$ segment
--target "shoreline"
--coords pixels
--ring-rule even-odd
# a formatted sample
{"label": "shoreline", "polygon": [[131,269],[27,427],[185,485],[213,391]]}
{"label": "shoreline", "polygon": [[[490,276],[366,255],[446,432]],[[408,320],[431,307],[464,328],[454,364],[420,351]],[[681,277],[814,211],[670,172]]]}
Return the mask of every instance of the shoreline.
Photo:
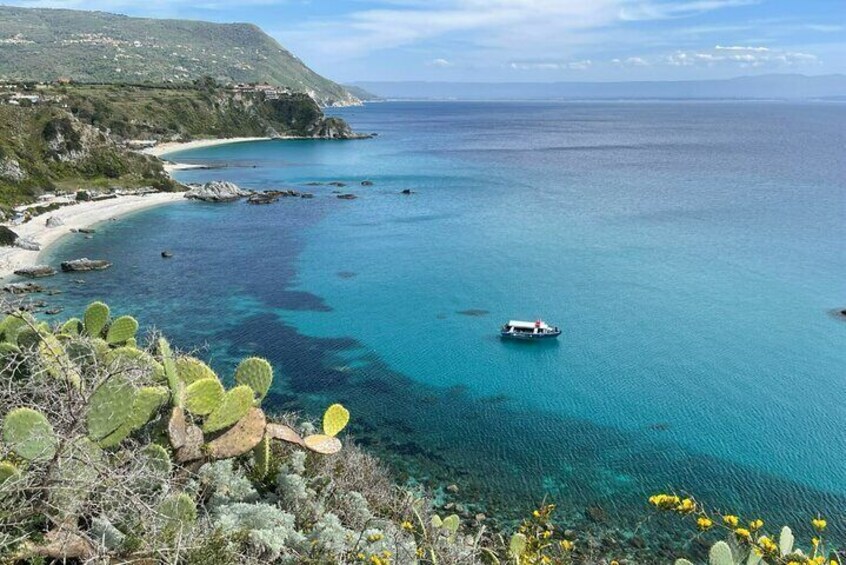
{"label": "shoreline", "polygon": [[268,141],[274,139],[285,139],[287,138],[257,137],[239,137],[237,138],[215,138],[196,140],[184,142],[167,142],[159,143],[153,147],[147,148],[140,151],[142,153],[160,158],[167,154],[186,150],[204,148],[239,143],[262,141]]}
{"label": "shoreline", "polygon": [[[123,195],[116,198],[85,202],[70,205],[34,217],[27,222],[16,226],[9,226],[20,238],[32,238],[42,246],[38,252],[12,246],[8,247],[0,247],[0,278],[4,281],[14,275],[15,270],[42,264],[46,252],[61,239],[72,234],[71,229],[89,228],[104,221],[114,218],[123,217],[132,213],[166,204],[184,200],[184,192],[164,193],[138,195]],[[61,218],[65,225],[51,228],[46,226],[46,220],[51,217]]]}

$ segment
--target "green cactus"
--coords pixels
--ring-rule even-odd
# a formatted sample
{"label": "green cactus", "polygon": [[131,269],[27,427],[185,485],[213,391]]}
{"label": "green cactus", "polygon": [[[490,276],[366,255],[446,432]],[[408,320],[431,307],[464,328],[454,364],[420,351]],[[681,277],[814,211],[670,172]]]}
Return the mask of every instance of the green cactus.
{"label": "green cactus", "polygon": [[0,356],[15,355],[21,353],[20,348],[15,344],[3,341],[5,342],[0,342]]}
{"label": "green cactus", "polygon": [[0,464],[0,486],[1,488],[6,481],[17,479],[20,475],[20,471],[15,465],[11,463],[3,460]]}
{"label": "green cactus", "polygon": [[81,510],[92,493],[91,486],[97,479],[98,475],[97,468],[103,459],[103,452],[94,442],[83,436],[77,436],[66,444],[53,469],[52,479],[62,487],[49,490],[48,495],[51,507],[58,513],[57,519],[63,521],[77,519]]}
{"label": "green cactus", "polygon": [[159,513],[164,520],[162,525],[162,529],[170,534],[175,534],[182,530],[191,528],[196,521],[197,517],[197,510],[195,502],[188,494],[182,493],[168,497],[159,505]]}
{"label": "green cactus", "polygon": [[270,474],[271,458],[270,438],[266,433],[259,443],[253,450],[254,471],[259,479],[263,479]]}
{"label": "green cactus", "polygon": [[711,548],[709,552],[709,565],[735,565],[734,557],[730,546],[725,541],[717,541]]}
{"label": "green cactus", "polygon": [[200,360],[192,357],[181,357],[175,361],[178,374],[183,383],[189,385],[199,380],[213,378],[217,381],[217,376],[213,370]]}
{"label": "green cactus", "polygon": [[106,362],[111,365],[117,370],[133,367],[147,367],[150,369],[152,378],[157,382],[161,382],[165,381],[164,367],[147,352],[127,345],[109,350],[105,355]]}
{"label": "green cactus", "polygon": [[190,412],[196,415],[203,416],[209,415],[219,406],[223,399],[225,394],[224,388],[217,378],[205,378],[195,381],[185,389],[185,408]]}
{"label": "green cactus", "polygon": [[60,329],[60,333],[68,335],[77,336],[81,334],[84,328],[83,323],[80,319],[76,318],[71,318],[62,325]]}
{"label": "green cactus", "polygon": [[5,341],[14,344],[18,344],[18,336],[20,332],[36,324],[34,318],[28,313],[15,313],[7,316],[3,321],[3,333]]}
{"label": "green cactus", "polygon": [[31,327],[27,326],[20,330],[17,335],[17,343],[19,347],[26,349],[34,348],[39,345],[42,339],[43,335],[38,327]]}
{"label": "green cactus", "polygon": [[108,322],[110,314],[110,310],[108,306],[101,302],[94,302],[88,306],[84,314],[84,325],[85,333],[91,337],[99,337],[106,326]]}
{"label": "green cactus", "polygon": [[249,386],[241,385],[233,388],[225,394],[220,404],[215,410],[210,413],[203,426],[203,431],[207,433],[215,432],[231,426],[237,422],[247,414],[253,405],[254,397],[253,391]]}
{"label": "green cactus", "polygon": [[239,385],[247,385],[255,392],[257,405],[263,400],[270,388],[273,378],[273,370],[269,362],[264,359],[256,357],[251,357],[242,361],[237,368],[235,374],[235,382]]}
{"label": "green cactus", "polygon": [[87,419],[88,433],[90,438],[95,441],[100,441],[122,426],[127,419],[138,392],[122,375],[114,375],[99,385],[90,398],[88,408]]}
{"label": "green cactus", "polygon": [[675,561],[674,565],[694,565],[693,563],[686,559],[680,558]]}
{"label": "green cactus", "polygon": [[167,400],[169,395],[168,390],[164,387],[144,387],[137,392],[131,408],[123,423],[114,431],[98,442],[101,448],[108,448],[116,446],[132,433],[148,424]]}
{"label": "green cactus", "polygon": [[169,344],[166,339],[160,338],[158,342],[158,347],[162,360],[162,365],[164,369],[164,373],[171,391],[174,406],[182,407],[184,403],[184,384],[179,376],[178,369],[173,357],[172,351]]}
{"label": "green cactus", "polygon": [[333,437],[345,428],[349,420],[350,415],[348,410],[344,408],[341,404],[334,404],[325,411],[323,418],[323,426],[325,435]]}
{"label": "green cactus", "polygon": [[795,538],[790,527],[784,526],[780,532],[779,545],[781,556],[786,556],[792,553],[795,541]]}
{"label": "green cactus", "polygon": [[115,345],[124,343],[133,338],[138,331],[139,325],[136,319],[130,316],[121,316],[112,322],[109,327],[106,336],[106,341],[111,345]]}
{"label": "green cactus", "polygon": [[442,520],[442,529],[446,530],[452,537],[456,534],[459,528],[460,524],[460,518],[454,514],[447,517]]}
{"label": "green cactus", "polygon": [[45,334],[38,347],[39,355],[47,374],[58,380],[66,382],[75,388],[80,388],[82,379],[78,369],[71,361],[64,347],[57,337],[51,334]]}
{"label": "green cactus", "polygon": [[165,476],[170,474],[172,470],[172,461],[169,453],[163,446],[156,444],[149,444],[142,449],[142,453],[146,458],[146,467],[152,471]]}
{"label": "green cactus", "polygon": [[525,535],[521,533],[516,533],[510,538],[509,551],[510,555],[516,559],[523,555],[526,549],[527,543],[527,539]]}
{"label": "green cactus", "polygon": [[46,417],[38,411],[28,408],[15,408],[5,416],[3,423],[3,442],[9,446],[20,457],[30,461],[51,459],[55,455],[58,442],[52,427]]}
{"label": "green cactus", "polygon": [[124,345],[127,347],[132,348],[137,348],[137,339],[134,337],[127,339]]}
{"label": "green cactus", "polygon": [[265,435],[266,417],[261,409],[254,407],[249,407],[249,412],[233,426],[224,433],[207,444],[203,449],[212,459],[223,459],[237,457],[251,451],[261,442]]}

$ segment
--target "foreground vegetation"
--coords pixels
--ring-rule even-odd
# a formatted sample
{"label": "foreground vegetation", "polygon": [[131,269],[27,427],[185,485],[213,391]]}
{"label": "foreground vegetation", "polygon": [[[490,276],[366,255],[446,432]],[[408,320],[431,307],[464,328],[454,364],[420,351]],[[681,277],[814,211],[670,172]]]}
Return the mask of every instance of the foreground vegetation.
{"label": "foreground vegetation", "polygon": [[[338,440],[351,416],[340,403],[328,407],[318,427],[288,414],[266,413],[261,404],[277,376],[267,361],[254,357],[241,361],[231,378],[222,379],[200,359],[174,352],[165,338],[151,333],[143,343],[137,334],[139,323],[130,316],[113,316],[107,305],[98,302],[88,306],[83,316],[52,326],[14,309],[0,322],[0,555],[2,562],[40,563],[55,561],[211,564],[248,563],[366,563],[380,565],[415,563],[438,565],[487,563],[525,565],[591,563],[624,565],[625,559],[581,542],[577,533],[562,528],[554,519],[555,505],[543,504],[512,533],[490,532],[476,522],[462,522],[458,515],[437,516],[425,494],[394,486],[379,462],[347,441]],[[708,553],[708,565],[843,565],[837,553],[825,547],[826,520],[819,516],[811,520],[817,534],[803,551],[786,526],[773,537],[760,519],[747,520],[712,511],[694,499],[659,493],[648,500],[657,511],[689,521],[692,535],[715,542]],[[691,565],[690,561],[679,559],[675,565]]]}

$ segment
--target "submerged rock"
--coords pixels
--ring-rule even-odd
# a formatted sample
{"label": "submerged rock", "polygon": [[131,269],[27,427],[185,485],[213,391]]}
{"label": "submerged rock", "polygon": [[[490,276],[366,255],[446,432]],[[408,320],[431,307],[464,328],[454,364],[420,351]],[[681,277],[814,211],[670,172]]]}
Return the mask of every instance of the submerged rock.
{"label": "submerged rock", "polygon": [[251,194],[249,191],[243,190],[233,183],[225,181],[212,181],[200,186],[194,187],[185,193],[185,198],[211,202],[228,202],[238,200]]}
{"label": "submerged rock", "polygon": [[13,294],[21,294],[38,293],[43,292],[44,288],[40,285],[30,282],[24,283],[12,283],[8,284],[3,287],[3,291]]}
{"label": "submerged rock", "polygon": [[406,195],[410,195],[415,194],[413,193],[415,192],[410,189],[403,189],[401,192],[401,194]]}
{"label": "submerged rock", "polygon": [[354,194],[350,193],[345,193],[347,194],[338,194],[337,197],[338,199],[347,200],[353,200],[357,198],[358,197]]}
{"label": "submerged rock", "polygon": [[360,183],[360,185],[365,187],[369,187],[374,185],[373,181],[367,180],[365,180]]}
{"label": "submerged rock", "polygon": [[40,278],[49,277],[54,275],[58,272],[53,267],[46,265],[38,265],[36,266],[26,267],[14,271],[15,275],[31,278]]}
{"label": "submerged rock", "polygon": [[93,260],[85,258],[75,260],[67,261],[61,263],[61,269],[65,272],[81,272],[107,269],[112,265],[109,261],[103,260]]}
{"label": "submerged rock", "polygon": [[271,204],[275,202],[279,199],[280,195],[279,193],[258,193],[252,195],[247,199],[247,203],[255,205]]}
{"label": "submerged rock", "polygon": [[165,250],[161,252],[161,257],[164,258],[171,258],[173,257],[173,253],[171,251]]}

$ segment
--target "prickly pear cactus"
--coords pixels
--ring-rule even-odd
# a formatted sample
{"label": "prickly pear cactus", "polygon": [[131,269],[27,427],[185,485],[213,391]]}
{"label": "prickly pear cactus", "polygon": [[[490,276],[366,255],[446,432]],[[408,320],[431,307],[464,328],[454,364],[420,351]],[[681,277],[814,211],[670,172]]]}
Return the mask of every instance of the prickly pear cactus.
{"label": "prickly pear cactus", "polygon": [[253,391],[249,386],[241,385],[232,389],[225,394],[223,399],[218,407],[210,413],[203,425],[203,431],[207,433],[215,432],[231,426],[237,422],[247,414],[253,405],[254,395]]}
{"label": "prickly pear cactus", "polygon": [[142,454],[146,457],[145,466],[152,471],[163,476],[169,475],[172,469],[172,461],[169,453],[163,446],[156,444],[150,444],[142,449]]}
{"label": "prickly pear cactus", "polygon": [[178,533],[179,531],[191,528],[196,521],[197,517],[197,511],[196,504],[190,496],[184,493],[171,496],[164,500],[159,507],[159,513],[163,519],[162,529],[172,534]]}
{"label": "prickly pear cactus", "polygon": [[76,336],[80,335],[84,329],[83,322],[77,318],[71,318],[64,323],[59,330],[61,334]]}
{"label": "prickly pear cactus", "polygon": [[113,432],[108,435],[99,442],[99,446],[103,448],[115,447],[133,432],[140,429],[150,422],[168,399],[169,393],[165,387],[144,387],[138,391],[131,408],[123,423]]}
{"label": "prickly pear cactus", "polygon": [[114,375],[99,385],[90,398],[88,407],[87,422],[89,437],[95,441],[101,440],[119,428],[127,419],[138,392],[122,375]]}
{"label": "prickly pear cactus", "polygon": [[342,449],[342,444],[337,438],[321,434],[315,434],[305,437],[303,440],[303,445],[310,450],[325,455],[329,455],[337,453]]}
{"label": "prickly pear cactus", "polygon": [[213,378],[217,380],[217,376],[211,368],[198,359],[191,357],[181,357],[175,361],[178,374],[182,381],[187,385],[189,385],[199,380]]}
{"label": "prickly pear cactus", "polygon": [[725,541],[717,541],[711,548],[709,552],[709,565],[735,565],[734,557],[730,547]]}
{"label": "prickly pear cactus", "polygon": [[182,407],[184,403],[184,384],[179,375],[177,366],[174,360],[172,351],[169,344],[166,339],[160,338],[158,342],[158,347],[161,358],[165,376],[172,395],[173,403],[175,406]]}
{"label": "prickly pear cactus", "polygon": [[792,530],[788,526],[784,526],[780,532],[779,545],[780,552],[782,556],[786,556],[792,553],[795,540]]}
{"label": "prickly pear cactus", "polygon": [[124,346],[108,350],[105,355],[105,360],[116,372],[129,369],[134,367],[139,368],[148,368],[154,381],[161,382],[165,381],[165,374],[163,366],[157,361],[150,354],[143,350],[128,346]]}
{"label": "prickly pear cactus", "polygon": [[269,362],[264,359],[256,357],[252,357],[242,361],[237,368],[235,374],[235,380],[236,384],[249,386],[255,392],[257,405],[260,403],[266,395],[272,383],[273,377],[273,370]]}
{"label": "prickly pear cactus", "polygon": [[258,478],[263,479],[270,474],[271,456],[270,440],[269,436],[265,434],[261,441],[253,450],[254,471]]}
{"label": "prickly pear cactus", "polygon": [[81,387],[81,377],[78,369],[71,361],[62,344],[57,337],[51,334],[45,334],[38,347],[39,355],[44,368],[48,375],[58,380],[64,381],[76,388]]}
{"label": "prickly pear cactus", "polygon": [[225,393],[223,386],[216,377],[212,378],[205,378],[195,381],[186,388],[185,393],[185,408],[190,412],[196,415],[203,416],[209,415],[220,405],[223,400]]}
{"label": "prickly pear cactus", "polygon": [[460,520],[457,515],[453,514],[443,519],[442,524],[442,528],[447,531],[453,536],[457,533],[460,525]]}
{"label": "prickly pear cactus", "polygon": [[527,543],[527,539],[525,535],[521,533],[516,533],[510,538],[509,551],[510,555],[516,559],[523,555],[526,549]]}
{"label": "prickly pear cactus", "polygon": [[207,444],[204,449],[209,456],[214,459],[226,459],[239,456],[249,452],[261,442],[265,435],[266,417],[261,409],[254,407],[250,407],[248,413],[233,426],[224,433]]}
{"label": "prickly pear cactus", "polygon": [[99,337],[108,322],[110,314],[110,310],[108,306],[101,302],[94,302],[88,306],[84,314],[84,325],[85,333],[91,337]]}
{"label": "prickly pear cactus", "polygon": [[19,457],[31,461],[43,460],[52,458],[56,451],[58,442],[51,424],[43,414],[30,408],[16,408],[8,413],[3,420],[3,443],[9,446]]}
{"label": "prickly pear cactus", "polygon": [[29,313],[15,313],[7,316],[3,321],[3,331],[4,341],[14,344],[18,344],[18,337],[21,331],[37,324],[34,319]]}
{"label": "prickly pear cactus", "polygon": [[138,330],[139,325],[136,319],[130,316],[121,316],[112,322],[109,327],[106,336],[106,341],[111,345],[115,345],[122,344],[135,337]]}
{"label": "prickly pear cactus", "polygon": [[13,464],[4,460],[3,462],[0,462],[0,488],[2,488],[3,484],[10,480],[14,480],[20,476],[20,472],[18,468]]}
{"label": "prickly pear cactus", "polygon": [[346,427],[350,416],[349,411],[340,404],[334,404],[328,408],[324,414],[323,421],[324,434],[328,436],[335,436]]}

